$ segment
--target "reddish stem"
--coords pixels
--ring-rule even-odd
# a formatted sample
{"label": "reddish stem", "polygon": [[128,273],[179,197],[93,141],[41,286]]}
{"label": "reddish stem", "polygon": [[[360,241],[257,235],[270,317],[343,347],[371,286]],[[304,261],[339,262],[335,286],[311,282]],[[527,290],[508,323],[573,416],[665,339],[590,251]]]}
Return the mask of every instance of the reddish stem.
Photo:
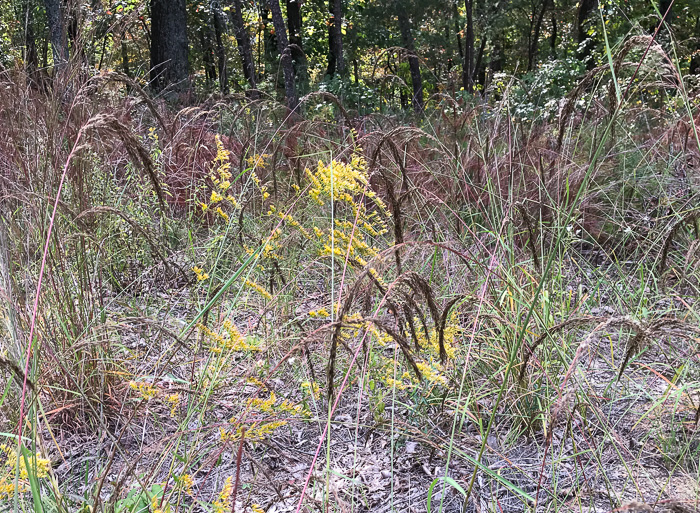
{"label": "reddish stem", "polygon": [[239,485],[240,477],[240,469],[245,438],[246,427],[242,425],[241,430],[241,437],[238,450],[236,464],[236,478],[232,494],[232,500],[231,513],[235,513],[236,498]]}
{"label": "reddish stem", "polygon": [[79,131],[73,146],[64,166],[55,199],[46,237],[42,260],[37,284],[37,288],[34,301],[24,368],[24,375],[20,405],[18,432],[18,442],[21,449],[22,445],[22,435],[23,429],[24,411],[28,381],[29,366],[31,358],[34,333],[36,325],[41,287],[45,270],[48,252],[56,214],[62,190],[69,167],[73,157],[79,148],[79,143],[85,130],[86,124]]}

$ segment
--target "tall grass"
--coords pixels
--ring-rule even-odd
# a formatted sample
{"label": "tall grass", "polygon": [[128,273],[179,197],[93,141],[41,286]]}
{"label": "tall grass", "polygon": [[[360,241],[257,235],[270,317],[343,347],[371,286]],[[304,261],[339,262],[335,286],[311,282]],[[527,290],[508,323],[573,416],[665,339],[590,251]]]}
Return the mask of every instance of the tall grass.
{"label": "tall grass", "polygon": [[3,75],[0,264],[4,324],[0,371],[8,378],[0,402],[5,419],[0,428],[9,465],[0,460],[0,499],[17,511],[406,511],[585,511],[697,505],[698,338],[698,155],[694,105],[672,61],[650,38],[632,38],[618,49],[609,48],[610,65],[592,70],[563,102],[558,118],[524,122],[514,116],[508,86],[498,102],[466,101],[439,95],[432,98],[424,118],[411,124],[383,115],[356,117],[329,93],[304,97],[307,119],[290,123],[277,102],[232,96],[175,112],[120,75],[98,77],[47,93],[29,88],[19,72]]}

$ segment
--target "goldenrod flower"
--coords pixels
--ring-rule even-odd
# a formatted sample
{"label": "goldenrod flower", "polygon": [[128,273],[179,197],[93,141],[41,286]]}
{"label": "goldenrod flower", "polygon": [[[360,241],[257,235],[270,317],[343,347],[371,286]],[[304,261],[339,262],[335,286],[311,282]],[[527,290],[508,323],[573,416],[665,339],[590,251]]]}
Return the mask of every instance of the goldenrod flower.
{"label": "goldenrod flower", "polygon": [[195,274],[197,279],[197,281],[203,281],[209,278],[209,275],[200,268],[196,266],[195,265],[192,269],[192,270]]}

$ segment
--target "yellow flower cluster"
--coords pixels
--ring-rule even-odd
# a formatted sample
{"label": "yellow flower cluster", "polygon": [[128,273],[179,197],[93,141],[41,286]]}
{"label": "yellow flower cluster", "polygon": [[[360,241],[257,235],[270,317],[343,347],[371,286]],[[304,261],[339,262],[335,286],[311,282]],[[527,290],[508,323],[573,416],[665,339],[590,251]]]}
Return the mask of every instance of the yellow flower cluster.
{"label": "yellow flower cluster", "polygon": [[226,480],[217,500],[212,504],[214,513],[227,513],[233,510],[231,505],[233,490],[233,477],[231,476],[226,479]]}
{"label": "yellow flower cluster", "polygon": [[[283,231],[277,227],[270,235],[265,242],[265,245],[261,252],[262,259],[278,260],[281,258],[277,251],[281,248],[279,241]],[[248,255],[251,255],[255,253],[255,248],[245,245],[243,246]]]}
{"label": "yellow flower cluster", "polygon": [[194,482],[192,476],[189,474],[184,474],[176,478],[176,481],[182,490],[189,495],[193,495],[193,488]]}
{"label": "yellow flower cluster", "polygon": [[220,334],[215,332],[201,323],[197,325],[204,336],[211,342],[210,349],[213,353],[220,354],[225,351],[248,352],[260,351],[262,349],[254,338],[243,335],[231,321],[227,319],[223,323],[224,334]]}
{"label": "yellow flower cluster", "polygon": [[[28,491],[28,484],[29,474],[24,457],[19,457],[19,465],[16,447],[12,447],[7,444],[0,444],[0,500],[8,499],[13,497],[16,490],[19,494]],[[36,453],[27,458],[32,466],[32,475],[37,478],[44,478],[48,476],[50,465],[50,461]],[[19,481],[17,490],[15,487],[14,477],[16,469],[19,469]]]}
{"label": "yellow flower cluster", "polygon": [[[427,337],[422,329],[416,330],[416,337],[419,345],[422,350],[416,357],[416,365],[422,376],[424,383],[443,386],[448,385],[448,380],[445,376],[445,367],[440,363],[439,354],[439,336],[436,328],[431,328]],[[396,362],[393,357],[387,356],[377,353],[378,362],[376,366],[378,379],[389,388],[395,388],[399,390],[410,390],[415,389],[419,386],[419,382],[415,374]],[[455,359],[457,352],[457,338],[463,330],[459,325],[457,316],[454,311],[449,318],[444,331],[444,345],[449,360]],[[395,342],[391,336],[370,322],[364,321],[356,315],[345,317],[346,322],[357,323],[358,327],[366,329],[373,337],[380,347],[391,347]],[[342,333],[342,337],[355,336],[359,330],[352,328],[345,328]],[[419,325],[419,319],[414,319],[415,325]],[[406,332],[410,328],[406,326]]]}
{"label": "yellow flower cluster", "polygon": [[326,318],[330,316],[330,313],[328,312],[326,308],[320,308],[320,309],[309,311],[308,315],[313,318]]}
{"label": "yellow flower cluster", "polygon": [[147,401],[149,401],[158,395],[158,388],[149,383],[130,381],[129,386],[132,390],[136,391],[141,398]]}
{"label": "yellow flower cluster", "polygon": [[[5,476],[0,477],[0,501],[10,499],[14,497],[15,489],[15,485],[12,479]],[[19,493],[26,491],[26,486],[23,484],[19,484]]]}
{"label": "yellow flower cluster", "polygon": [[286,214],[282,212],[277,211],[275,206],[271,204],[267,213],[271,216],[275,214],[288,225],[296,229],[308,240],[312,240],[313,238],[307,230],[290,214]]}
{"label": "yellow flower cluster", "polygon": [[270,397],[265,400],[258,398],[249,399],[247,404],[250,409],[258,410],[265,413],[273,413],[273,408],[277,400],[275,393],[272,390]]}
{"label": "yellow flower cluster", "polygon": [[320,160],[315,174],[306,168],[306,173],[312,184],[309,194],[311,198],[321,205],[330,199],[337,201],[344,201],[350,204],[355,204],[351,196],[364,193],[365,197],[371,200],[386,213],[389,214],[383,203],[369,187],[369,182],[367,176],[367,166],[363,156],[357,151],[349,163],[344,163],[333,160],[327,165]]}
{"label": "yellow flower cluster", "polygon": [[[286,399],[278,403],[278,398],[272,390],[268,399],[256,398],[252,398],[247,401],[246,408],[249,412],[260,412],[272,416],[302,417],[307,418],[311,416],[310,411],[300,404],[295,404],[291,401]],[[266,420],[262,421],[256,421],[246,428],[245,439],[249,441],[260,441],[264,439],[279,428],[287,424],[287,420],[279,420],[269,421]],[[240,440],[243,426],[239,426],[235,431],[231,431],[221,428],[219,430],[222,440],[229,441],[235,441]],[[238,421],[235,417],[230,419],[230,423],[234,424]]]}
{"label": "yellow flower cluster", "polygon": [[197,266],[193,266],[192,270],[195,274],[198,282],[204,281],[209,278],[209,276],[204,270]]}
{"label": "yellow flower cluster", "polygon": [[372,335],[381,348],[391,343],[392,339],[390,335],[383,331],[379,330],[374,323],[368,323],[367,328],[368,332]]}
{"label": "yellow flower cluster", "polygon": [[[254,442],[257,441],[262,441],[279,428],[287,424],[287,421],[258,422],[258,421],[247,427],[245,435],[245,440]],[[238,427],[234,433],[223,428],[219,429],[222,441],[226,441],[235,442],[241,440],[242,427]],[[231,423],[235,421],[235,419],[231,419]]]}
{"label": "yellow flower cluster", "polygon": [[271,158],[269,154],[258,154],[256,153],[246,159],[246,163],[247,162],[251,168],[265,168],[267,164],[265,159]]}
{"label": "yellow flower cluster", "polygon": [[441,365],[431,359],[430,363],[422,362],[416,362],[416,365],[421,373],[422,377],[429,383],[434,384],[447,385],[447,380],[442,373],[443,370]]}
{"label": "yellow flower cluster", "polygon": [[180,403],[180,396],[177,392],[173,394],[169,394],[166,396],[166,400],[170,407],[170,413],[171,417],[175,417],[177,413],[177,409]]}
{"label": "yellow flower cluster", "polygon": [[254,290],[264,298],[269,301],[273,299],[272,295],[265,289],[260,285],[256,283],[249,279],[244,279],[243,281],[246,286]]}
{"label": "yellow flower cluster", "polygon": [[[459,325],[456,313],[452,312],[446,324],[443,336],[444,346],[448,359],[452,359],[456,356],[457,346],[456,338],[463,331]],[[426,338],[424,331],[420,330],[416,334],[420,347],[426,349],[432,357],[439,357],[439,336],[436,328],[429,329],[429,338]],[[414,320],[418,324],[418,318]]]}
{"label": "yellow flower cluster", "polygon": [[318,401],[320,398],[320,390],[319,385],[315,382],[303,381],[301,385],[302,392],[306,395],[311,396]]}
{"label": "yellow flower cluster", "polygon": [[155,127],[149,127],[148,134],[148,138],[155,144],[157,144],[159,139],[157,132]]}
{"label": "yellow flower cluster", "polygon": [[[346,255],[361,266],[366,265],[366,258],[374,258],[380,251],[367,242],[368,237],[378,237],[387,232],[387,222],[390,214],[385,204],[369,186],[366,163],[361,153],[356,152],[349,163],[338,162],[334,160],[327,164],[320,162],[315,173],[306,168],[306,175],[311,183],[308,195],[313,201],[322,206],[331,201],[336,205],[335,210],[342,217],[342,206],[347,207],[347,219],[335,219],[335,226],[326,231],[314,225],[313,230],[321,244],[320,255],[345,259]],[[376,208],[370,212],[367,207],[368,202]],[[357,197],[364,197],[364,201],[358,201]]]}
{"label": "yellow flower cluster", "polygon": [[232,172],[231,174],[230,152],[224,148],[223,144],[218,134],[215,138],[217,149],[217,154],[213,161],[212,168],[209,176],[213,183],[215,188],[211,193],[209,200],[209,204],[205,203],[199,203],[204,213],[210,208],[214,208],[215,213],[227,222],[229,221],[229,216],[221,206],[227,204],[234,210],[239,208],[238,200],[229,192],[231,185]]}
{"label": "yellow flower cluster", "polygon": [[162,495],[154,494],[151,500],[151,506],[150,511],[153,513],[170,513],[171,509],[169,504],[162,500]]}

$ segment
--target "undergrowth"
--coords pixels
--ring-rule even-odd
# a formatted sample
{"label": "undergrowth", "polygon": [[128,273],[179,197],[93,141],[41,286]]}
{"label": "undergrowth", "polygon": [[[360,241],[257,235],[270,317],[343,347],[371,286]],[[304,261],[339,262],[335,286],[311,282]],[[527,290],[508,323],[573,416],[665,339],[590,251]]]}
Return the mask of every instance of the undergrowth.
{"label": "undergrowth", "polygon": [[[3,327],[0,371],[6,379],[1,398],[0,507],[26,511],[367,511],[415,510],[484,511],[603,511],[641,503],[646,507],[697,507],[698,493],[698,240],[699,225],[696,102],[661,49],[647,38],[632,38],[612,61],[625,96],[615,96],[608,68],[595,68],[562,100],[558,115],[539,116],[515,101],[523,91],[502,80],[497,102],[434,96],[424,119],[409,125],[383,115],[352,116],[328,93],[307,96],[304,104],[332,101],[319,117],[291,121],[274,101],[232,96],[175,112],[134,87],[124,90],[125,76],[105,75],[46,93],[23,87],[19,74],[2,75],[0,258]],[[658,68],[636,75],[631,56],[651,46]],[[672,99],[659,104],[645,99],[661,81]]]}

